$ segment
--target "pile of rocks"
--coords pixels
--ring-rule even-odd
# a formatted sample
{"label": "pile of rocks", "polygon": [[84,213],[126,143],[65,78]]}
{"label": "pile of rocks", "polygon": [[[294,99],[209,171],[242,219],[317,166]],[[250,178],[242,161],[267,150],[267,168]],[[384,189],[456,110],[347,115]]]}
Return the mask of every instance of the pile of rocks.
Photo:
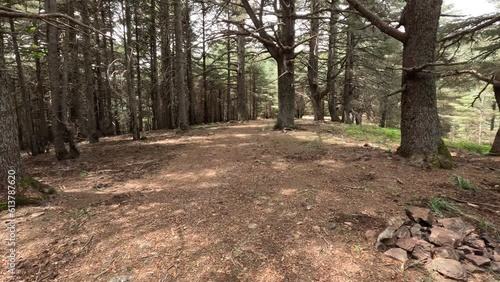
{"label": "pile of rocks", "polygon": [[384,251],[387,256],[403,262],[407,266],[419,264],[423,265],[431,272],[436,272],[448,278],[466,282],[468,273],[478,273],[488,271],[500,273],[500,241],[486,234],[478,234],[473,226],[466,223],[460,218],[444,218],[434,219],[433,214],[429,209],[416,207],[406,209],[407,218],[401,220],[398,225],[391,225],[378,235],[376,246],[380,251]]}

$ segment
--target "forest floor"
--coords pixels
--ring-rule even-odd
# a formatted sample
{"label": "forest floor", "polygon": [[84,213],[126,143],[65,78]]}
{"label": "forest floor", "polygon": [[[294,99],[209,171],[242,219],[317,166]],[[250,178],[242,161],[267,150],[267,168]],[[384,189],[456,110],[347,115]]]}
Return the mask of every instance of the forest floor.
{"label": "forest floor", "polygon": [[[500,226],[500,216],[482,204],[500,204],[500,158],[461,154],[455,157],[457,167],[452,170],[428,170],[413,165],[393,153],[397,145],[390,142],[374,143],[346,134],[346,125],[328,123],[316,124],[311,121],[297,121],[301,129],[289,132],[272,131],[273,120],[243,123],[198,126],[185,133],[164,130],[144,133],[146,140],[133,142],[129,136],[103,138],[99,144],[80,144],[80,159],[57,162],[52,154],[24,158],[26,169],[33,177],[58,189],[60,194],[42,206],[23,207],[17,210],[18,281],[332,281],[432,281],[426,270],[412,268],[404,270],[401,264],[378,253],[364,235],[367,230],[383,230],[389,217],[404,215],[404,208],[409,205],[426,206],[432,197],[450,197],[480,205],[476,207],[455,203],[478,227],[494,232],[495,226]],[[481,190],[475,192],[459,189],[451,178],[454,174],[463,176],[477,184]],[[499,281],[489,273],[471,277],[470,281]],[[0,280],[7,281],[6,264],[2,262]],[[3,222],[7,219],[5,211],[0,213]]]}

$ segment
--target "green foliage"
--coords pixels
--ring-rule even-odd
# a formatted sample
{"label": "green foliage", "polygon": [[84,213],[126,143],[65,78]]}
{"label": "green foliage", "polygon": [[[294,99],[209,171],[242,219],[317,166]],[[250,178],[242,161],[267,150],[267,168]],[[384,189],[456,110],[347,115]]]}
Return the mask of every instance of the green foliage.
{"label": "green foliage", "polygon": [[458,150],[476,153],[484,155],[485,154],[489,154],[487,153],[491,150],[491,146],[476,143],[467,141],[459,141],[453,142],[447,141],[448,147]]}
{"label": "green foliage", "polygon": [[463,177],[459,175],[453,175],[452,177],[454,180],[457,186],[462,189],[471,191],[476,192],[479,190],[476,185],[476,184],[471,181],[466,179]]}
{"label": "green foliage", "polygon": [[452,203],[445,199],[439,198],[437,197],[433,197],[428,203],[429,208],[437,215],[441,217],[443,217],[443,211],[447,211],[457,213],[461,213],[461,211]]}

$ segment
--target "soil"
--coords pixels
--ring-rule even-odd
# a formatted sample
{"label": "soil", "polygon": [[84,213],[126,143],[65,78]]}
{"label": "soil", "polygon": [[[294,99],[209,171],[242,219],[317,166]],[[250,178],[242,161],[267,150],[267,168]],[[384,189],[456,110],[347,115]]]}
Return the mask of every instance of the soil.
{"label": "soil", "polygon": [[[58,162],[52,154],[24,158],[26,170],[35,178],[57,189],[60,194],[41,206],[28,206],[17,209],[17,237],[18,273],[16,281],[314,281],[430,281],[431,277],[426,271],[418,267],[406,269],[401,264],[377,252],[364,235],[367,230],[383,230],[389,218],[404,215],[404,208],[409,205],[425,206],[433,196],[449,197],[466,202],[455,204],[467,215],[464,219],[494,233],[495,226],[500,226],[500,158],[464,155],[454,158],[458,166],[452,170],[432,170],[421,168],[395,155],[396,144],[392,144],[391,150],[355,140],[344,134],[343,124],[299,122],[300,131],[272,131],[273,120],[243,123],[196,127],[186,133],[166,131],[145,132],[146,140],[134,141],[128,136],[104,138],[97,144],[80,143],[81,155],[80,159]],[[480,191],[474,192],[458,189],[453,183],[452,174],[461,175],[479,185]],[[494,281],[500,278],[489,273],[471,275],[469,281]],[[3,257],[0,280],[9,282]],[[5,211],[0,214],[2,221],[8,219]]]}

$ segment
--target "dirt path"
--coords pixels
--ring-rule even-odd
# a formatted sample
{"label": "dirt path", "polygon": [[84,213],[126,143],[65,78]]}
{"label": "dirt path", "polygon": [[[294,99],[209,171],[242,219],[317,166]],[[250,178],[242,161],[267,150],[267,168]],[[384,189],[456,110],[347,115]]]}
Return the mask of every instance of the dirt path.
{"label": "dirt path", "polygon": [[[417,269],[402,271],[401,265],[378,254],[364,236],[366,230],[382,228],[391,216],[401,215],[406,204],[423,205],[434,195],[464,196],[450,184],[449,176],[454,173],[461,173],[485,187],[476,198],[486,196],[492,201],[499,201],[500,167],[498,159],[475,158],[467,162],[459,160],[460,166],[454,171],[429,171],[410,166],[393,154],[373,146],[355,142],[340,134],[328,124],[318,125],[304,123],[301,130],[286,133],[271,131],[271,121],[261,121],[238,125],[198,128],[179,136],[172,131],[159,131],[146,134],[147,141],[133,142],[123,137],[106,138],[98,145],[82,145],[82,158],[60,163],[51,155],[25,159],[33,176],[61,190],[61,196],[44,207],[25,207],[18,211],[19,280],[31,281],[417,281],[428,278],[426,273]],[[486,220],[500,224],[497,214],[477,213]]]}

